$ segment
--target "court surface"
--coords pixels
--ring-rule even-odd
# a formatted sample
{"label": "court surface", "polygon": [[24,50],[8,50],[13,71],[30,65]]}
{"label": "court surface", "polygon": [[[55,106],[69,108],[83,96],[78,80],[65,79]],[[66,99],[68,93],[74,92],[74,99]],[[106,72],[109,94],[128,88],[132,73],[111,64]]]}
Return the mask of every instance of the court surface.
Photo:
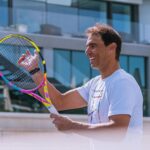
{"label": "court surface", "polygon": [[[55,130],[51,130],[53,131],[43,132],[22,132],[6,131],[0,132],[0,150],[99,150],[97,149],[114,150],[126,149],[131,150],[129,149],[136,150],[145,150],[149,149],[150,145],[149,144],[150,135],[149,134],[145,134],[142,140],[138,143],[139,142],[128,143],[128,144],[108,142],[101,141],[101,139],[96,140],[96,141],[89,138],[77,134],[71,133],[67,133],[59,132]],[[135,139],[130,139],[133,140]]]}
{"label": "court surface", "polygon": [[84,150],[89,150],[94,149],[94,146],[92,142],[87,138],[82,137],[78,135],[72,134],[68,134],[62,133],[55,131],[47,132],[1,132],[0,139],[0,150],[42,150]]}
{"label": "court surface", "polygon": [[[5,113],[1,113],[0,118],[0,150],[121,150],[146,150],[150,149],[150,119],[148,118],[144,119],[144,130],[143,137],[139,140],[138,141],[136,136],[132,137],[126,142],[121,143],[120,141],[116,141],[114,142],[106,140],[102,140],[98,132],[97,135],[96,140],[91,138],[89,133],[87,133],[83,135],[77,133],[67,132],[63,132],[57,131],[55,127],[52,125],[48,114],[29,114]],[[87,120],[86,119],[86,118],[79,116],[68,116],[75,120],[77,119],[82,122]],[[110,134],[107,135],[109,136],[113,139],[115,138]]]}

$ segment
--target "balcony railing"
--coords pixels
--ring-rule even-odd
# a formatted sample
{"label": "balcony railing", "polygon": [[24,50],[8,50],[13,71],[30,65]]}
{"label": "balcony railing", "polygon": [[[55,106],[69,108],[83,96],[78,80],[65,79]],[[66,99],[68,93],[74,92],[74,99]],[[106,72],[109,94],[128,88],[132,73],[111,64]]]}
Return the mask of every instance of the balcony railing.
{"label": "balcony railing", "polygon": [[56,11],[49,11],[45,12],[45,10],[41,11],[42,10],[23,9],[19,8],[9,9],[10,10],[8,11],[12,13],[7,13],[8,9],[8,8],[4,7],[0,7],[0,11],[1,13],[3,9],[3,15],[0,19],[0,31],[21,32],[26,33],[43,34],[61,36],[66,36],[84,38],[85,36],[84,31],[85,33],[86,28],[93,26],[96,22],[107,23],[114,27],[121,35],[124,42],[135,43],[139,43],[150,44],[150,24],[145,24],[133,22],[131,22],[128,20],[107,20],[104,16],[100,17],[96,15],[91,17],[87,15],[85,16],[81,14],[80,15],[78,14],[76,9],[74,8],[70,8],[71,13],[63,13],[63,14]]}

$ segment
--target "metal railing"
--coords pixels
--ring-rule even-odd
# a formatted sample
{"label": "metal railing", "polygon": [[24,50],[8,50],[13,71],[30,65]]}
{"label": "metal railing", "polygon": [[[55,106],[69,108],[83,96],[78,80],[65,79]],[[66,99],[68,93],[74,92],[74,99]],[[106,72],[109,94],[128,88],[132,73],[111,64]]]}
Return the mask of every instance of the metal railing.
{"label": "metal railing", "polygon": [[[97,18],[97,15],[96,15],[92,17],[79,15],[77,12],[72,14],[73,13],[66,13],[62,14],[58,12],[47,11],[43,9],[43,11],[24,8],[24,9],[19,8],[15,8],[9,11],[13,13],[9,17],[7,13],[0,18],[0,31],[17,32],[26,33],[43,34],[60,36],[75,37],[84,38],[85,36],[84,31],[85,33],[86,28],[91,26],[95,24],[96,22],[107,23],[113,26],[121,35],[124,42],[135,43],[139,43],[150,44],[150,24],[145,24],[134,22],[129,21],[131,20],[109,20],[106,18],[100,17],[102,18]],[[4,7],[0,7],[0,9],[4,10],[9,8]],[[85,20],[83,21],[81,23],[81,20]],[[5,12],[7,11],[2,11]],[[96,12],[99,13],[101,12]],[[23,16],[25,17],[20,17]]]}

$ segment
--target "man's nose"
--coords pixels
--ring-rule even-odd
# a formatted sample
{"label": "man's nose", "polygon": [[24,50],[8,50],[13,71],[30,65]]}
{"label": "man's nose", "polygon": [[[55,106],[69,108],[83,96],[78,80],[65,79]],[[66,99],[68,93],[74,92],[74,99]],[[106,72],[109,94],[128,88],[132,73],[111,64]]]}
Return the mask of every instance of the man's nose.
{"label": "man's nose", "polygon": [[90,53],[90,49],[87,47],[85,51],[85,53],[88,57]]}

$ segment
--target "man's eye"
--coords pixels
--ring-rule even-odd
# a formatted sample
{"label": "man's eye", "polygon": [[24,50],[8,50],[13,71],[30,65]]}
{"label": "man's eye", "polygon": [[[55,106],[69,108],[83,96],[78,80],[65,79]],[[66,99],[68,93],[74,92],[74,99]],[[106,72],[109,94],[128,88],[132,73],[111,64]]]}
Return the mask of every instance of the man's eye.
{"label": "man's eye", "polygon": [[95,45],[91,45],[91,48],[95,48],[96,46]]}

